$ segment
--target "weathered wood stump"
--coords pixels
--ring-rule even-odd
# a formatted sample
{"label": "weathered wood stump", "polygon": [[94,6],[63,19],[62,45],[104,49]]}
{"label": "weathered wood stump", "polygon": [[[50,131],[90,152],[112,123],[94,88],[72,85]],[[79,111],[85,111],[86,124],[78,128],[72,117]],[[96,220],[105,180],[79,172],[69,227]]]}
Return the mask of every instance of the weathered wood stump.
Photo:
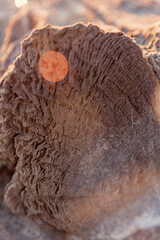
{"label": "weathered wood stump", "polygon": [[[160,89],[159,82],[152,65],[142,53],[141,49],[133,40],[122,33],[105,32],[94,25],[77,24],[73,26],[58,28],[49,25],[41,29],[35,30],[28,39],[24,40],[22,44],[22,53],[15,61],[13,67],[1,81],[0,90],[0,141],[1,163],[16,169],[11,182],[7,186],[5,192],[5,202],[10,209],[15,212],[23,212],[29,217],[46,227],[55,227],[70,232],[78,232],[87,231],[102,222],[113,214],[144,195],[149,189],[159,183],[160,159],[160,127],[159,123],[160,111],[159,107],[160,99]],[[66,77],[58,82],[49,82],[42,77],[39,71],[38,65],[40,57],[47,51],[57,51],[64,55],[68,62],[69,71]]]}

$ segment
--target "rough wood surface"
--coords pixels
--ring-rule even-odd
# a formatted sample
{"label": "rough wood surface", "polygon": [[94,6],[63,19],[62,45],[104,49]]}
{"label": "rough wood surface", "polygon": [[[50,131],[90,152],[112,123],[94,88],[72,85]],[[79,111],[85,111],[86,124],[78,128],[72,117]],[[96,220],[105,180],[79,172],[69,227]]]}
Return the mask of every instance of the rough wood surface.
{"label": "rough wood surface", "polygon": [[[33,28],[43,25],[48,22],[54,25],[58,25],[60,26],[72,24],[79,21],[86,23],[89,21],[93,23],[97,24],[107,31],[119,32],[118,28],[122,30],[127,34],[134,38],[138,45],[138,51],[142,51],[143,59],[147,67],[141,73],[142,79],[146,79],[146,69],[151,69],[148,71],[153,73],[155,80],[151,77],[148,81],[148,89],[152,89],[151,85],[155,91],[150,91],[146,89],[142,83],[141,87],[133,88],[129,91],[129,95],[124,94],[131,104],[133,103],[133,98],[136,104],[130,107],[132,112],[132,107],[134,108],[133,113],[129,114],[128,108],[125,104],[127,100],[123,100],[123,91],[120,95],[111,85],[107,93],[115,103],[114,95],[117,94],[120,101],[116,100],[117,107],[113,107],[114,114],[110,115],[106,114],[107,118],[106,122],[113,123],[114,121],[114,129],[111,130],[110,124],[108,127],[109,136],[108,138],[106,133],[104,138],[98,139],[100,132],[88,136],[89,142],[82,144],[81,149],[85,152],[87,148],[86,158],[85,162],[81,157],[82,167],[80,163],[76,169],[69,169],[71,165],[67,165],[67,169],[63,168],[64,172],[69,172],[64,178],[62,184],[68,182],[74,186],[72,190],[75,198],[68,200],[65,209],[67,204],[67,214],[72,215],[73,221],[77,230],[76,236],[66,234],[53,230],[49,231],[39,227],[31,220],[27,219],[21,214],[16,215],[11,213],[3,204],[3,191],[6,181],[0,188],[0,192],[1,196],[0,201],[0,222],[11,235],[17,240],[29,240],[33,239],[38,240],[50,240],[54,238],[54,240],[70,240],[74,239],[89,240],[89,239],[96,240],[143,240],[160,240],[159,236],[160,214],[159,210],[160,198],[159,168],[157,168],[159,152],[159,125],[156,125],[160,119],[159,106],[160,101],[159,94],[159,88],[155,87],[155,82],[160,81],[160,72],[159,68],[160,64],[159,53],[159,24],[148,26],[145,25],[153,23],[159,19],[159,15],[160,3],[157,1],[147,0],[129,1],[115,0],[111,2],[106,0],[102,0],[100,5],[98,0],[88,1],[90,0],[78,0],[74,1],[68,0],[59,0],[42,2],[37,0],[29,4],[27,8],[19,11],[16,16],[12,19],[8,26],[5,39],[4,36],[4,29],[7,24],[9,17],[16,12],[9,0],[7,5],[2,5],[0,0],[0,21],[1,25],[0,34],[0,45],[3,42],[0,55],[3,56],[0,60],[0,76],[4,73],[10,64],[12,64],[16,58],[20,53],[20,43],[24,38],[28,36]],[[49,186],[47,178],[43,178],[41,174],[38,178],[34,178],[38,171],[41,173],[49,169],[49,165],[44,167],[44,163],[39,164],[38,159],[45,155],[43,143],[38,145],[34,155],[37,163],[32,164],[32,172],[33,179],[28,178],[26,170],[31,167],[25,165],[23,174],[20,170],[22,166],[20,163],[16,171],[22,173],[17,178],[17,172],[6,189],[6,203],[13,209],[24,212],[24,204],[25,203],[27,207],[25,211],[29,216],[35,218],[39,223],[38,216],[44,214],[44,221],[48,220],[47,215],[54,212],[54,217],[58,215],[57,209],[57,202],[53,203],[47,200],[50,195],[50,191],[48,196],[44,190],[45,186]],[[56,126],[56,132],[60,131],[62,133],[57,136],[64,135],[64,132],[60,130],[59,126],[65,124],[64,129],[73,139],[72,142],[74,147],[76,144],[74,138],[71,134],[72,129],[76,129],[74,134],[80,133],[80,139],[83,134],[81,134],[85,129],[85,125],[83,125],[88,118],[89,120],[87,124],[91,123],[89,130],[90,132],[92,129],[92,123],[96,124],[98,119],[98,125],[100,118],[104,118],[105,114],[101,113],[103,108],[107,110],[113,105],[105,106],[104,102],[100,108],[99,105],[106,97],[100,94],[99,93],[94,86],[80,84],[76,86],[76,91],[80,88],[82,92],[86,89],[84,96],[69,95],[70,100],[68,104],[64,104],[65,95],[61,98],[60,92],[56,101],[58,105],[54,112],[48,114],[52,117],[57,114],[56,109],[64,109],[65,121]],[[91,40],[88,45],[86,40],[84,43],[78,45],[75,56],[80,56],[80,58],[77,62],[77,67],[79,61],[83,69],[78,69],[78,76],[80,76],[80,82],[83,78],[88,79],[94,78],[97,73],[97,69],[102,69],[103,64],[92,63],[95,67],[92,71],[88,71],[87,75],[82,74],[87,64],[88,70],[90,65],[91,64],[83,60],[88,56],[93,56],[92,50],[83,57],[84,52],[82,50],[85,44],[89,47]],[[18,112],[21,108],[26,107],[25,111],[29,116],[33,109],[31,101],[30,103],[29,101],[27,107],[22,104],[25,99],[29,99],[30,97],[26,96],[26,89],[30,89],[29,87],[31,82],[29,81],[28,87],[25,86],[23,90],[18,91],[18,96],[21,96],[20,103],[13,109],[15,102],[11,102],[16,96],[10,99],[7,97],[10,104],[10,111],[15,113],[14,119],[17,119]],[[137,61],[128,61],[129,57],[124,54],[124,58],[127,58],[128,67],[125,74],[122,72],[120,76],[125,76],[125,80],[132,75],[132,79],[136,79],[136,83],[140,79],[139,74],[139,69],[142,69],[141,64],[136,57]],[[71,195],[71,187],[66,184],[61,189],[61,181],[59,181],[59,176],[60,178],[62,168],[59,169],[56,164],[56,170],[52,171],[55,177],[51,176],[51,180],[56,177],[60,186],[56,194],[57,197],[61,194],[66,196]],[[74,117],[77,113],[77,110],[80,106],[86,109],[88,103],[88,106],[85,119],[82,125],[83,129],[80,129],[78,120]],[[114,78],[118,81],[116,75],[117,73],[119,75],[119,68],[114,67],[117,60],[114,50],[112,54],[116,59],[114,63],[109,61],[107,75],[109,71],[109,75],[108,80],[115,70]],[[43,95],[41,91],[42,89],[37,90],[35,86],[31,85],[31,89],[33,89],[36,96],[38,90],[38,100],[36,100],[36,104],[37,118],[42,111],[39,107],[43,101],[47,97],[47,92],[44,99],[39,98],[39,93]],[[22,160],[23,156],[20,157],[20,162],[17,157],[14,165],[7,156],[3,153],[1,157],[0,165],[6,164],[11,168],[19,162],[24,163]],[[106,153],[114,153],[110,150],[111,146],[115,147],[114,156],[112,160],[112,164],[105,165],[105,160],[102,160],[102,156],[106,156]],[[142,112],[138,110],[135,105],[142,101],[142,97],[139,98],[141,91],[149,102],[142,108]],[[26,150],[31,148],[32,143],[27,142],[25,132],[22,132],[21,140],[22,146],[25,139],[26,143]],[[85,99],[88,87],[95,91],[95,97],[92,99],[89,98]],[[16,78],[18,75],[18,82],[15,78],[16,85],[11,89],[12,94],[17,86],[22,86],[20,80],[19,73],[16,72]],[[64,156],[67,151],[67,157],[71,156],[68,147],[69,142],[66,141]],[[56,182],[51,190],[52,192],[51,197],[55,196],[54,192],[58,188]],[[41,204],[42,196],[46,202],[45,206],[47,206],[46,210],[44,211]],[[31,132],[31,136],[33,136],[33,141],[37,138],[37,144],[41,143],[34,133],[32,128]],[[45,125],[48,121],[43,122],[46,112],[42,115],[41,124],[38,121],[38,125]],[[7,136],[7,132],[15,128],[13,127],[17,124],[13,123],[10,130],[7,128],[2,128]],[[72,122],[67,121],[67,117],[71,111],[73,111]],[[126,114],[126,119],[128,116],[128,121],[125,125],[123,120],[121,121],[123,114]],[[27,195],[26,193],[33,195],[31,198],[21,202]],[[41,181],[42,183],[41,187],[38,186],[34,187],[36,181]],[[120,81],[119,90],[125,86],[125,83]],[[124,127],[129,126],[126,132],[120,128],[124,123]],[[118,45],[123,52],[125,45],[122,40],[122,46]],[[41,131],[46,134],[46,129],[40,129],[38,136],[41,135]],[[34,199],[36,199],[30,211],[30,202]],[[48,140],[50,139],[45,137],[45,141],[50,144],[52,145],[52,141]],[[127,50],[130,57],[133,58],[131,49]],[[0,171],[0,181],[2,177],[4,180],[6,177]],[[59,146],[56,141],[54,145],[59,152]],[[63,217],[64,212],[58,216],[58,221]],[[23,151],[23,148],[16,151],[15,155]],[[119,106],[122,106],[122,117],[119,111]],[[128,156],[132,156],[127,164],[125,164]],[[6,144],[4,152],[9,152],[8,148]],[[53,85],[48,87],[47,91],[53,89]],[[60,117],[61,120],[62,116],[58,111],[59,117],[57,121],[59,122]],[[103,122],[101,131],[105,132],[107,128],[103,128]],[[50,104],[45,100],[48,105],[42,108],[47,109]],[[67,50],[68,44],[64,52],[67,53],[72,49]],[[103,80],[103,88],[108,87]],[[42,192],[43,194],[39,201],[38,196]],[[89,229],[85,222],[86,220],[90,224]],[[95,42],[93,45],[91,44],[90,49],[96,46]],[[103,58],[102,53],[105,49],[103,44],[101,54]],[[139,150],[136,155],[133,150],[133,149]],[[20,197],[16,197],[23,192],[25,194]],[[75,205],[71,204],[71,200],[74,202],[77,198]],[[126,153],[128,148],[131,148],[131,152]],[[22,192],[22,185],[27,184]],[[42,80],[39,86],[43,87],[43,81]],[[99,115],[95,112],[99,107]],[[147,149],[148,153],[144,157],[144,153]],[[83,172],[83,180],[79,177]],[[77,75],[73,75],[72,79],[77,78]],[[87,149],[88,144],[92,146],[90,149]],[[18,127],[21,132],[21,122]],[[22,123],[22,129],[27,128]],[[109,141],[106,146],[106,136]],[[88,219],[83,220],[83,216],[88,217]],[[120,148],[118,148],[119,140],[121,144]],[[11,139],[11,145],[8,143],[11,148],[13,142]],[[97,183],[96,176],[98,176],[99,182]],[[53,218],[49,217],[49,221],[50,223]],[[39,50],[43,45],[38,48],[38,53],[40,55]],[[19,65],[24,69],[26,70],[25,66]],[[73,81],[71,81],[71,86],[74,86]],[[80,223],[81,228],[77,228],[77,227]],[[79,53],[78,48],[83,52]],[[68,89],[67,87],[65,93],[67,94]],[[129,139],[132,142],[128,145]],[[78,155],[78,148],[75,157]],[[58,225],[55,222],[51,225]],[[81,121],[83,118],[83,111],[81,115],[82,116]],[[91,114],[89,119],[87,114]],[[97,118],[93,118],[93,113]],[[74,123],[77,123],[75,128],[74,128]],[[111,155],[107,158],[111,160]],[[129,164],[133,162],[129,169]],[[155,135],[153,130],[156,128]],[[18,136],[16,131],[15,138]],[[48,156],[52,155],[49,151]],[[120,159],[119,165],[116,164]],[[94,165],[93,169],[89,166]],[[135,63],[135,67],[133,67],[133,62]],[[57,92],[57,86],[54,92]],[[94,139],[95,138],[92,143],[90,139]],[[121,150],[125,151],[119,154]],[[135,47],[133,48],[136,55]],[[126,75],[128,70],[129,76]],[[36,8],[36,12],[32,10]],[[61,50],[63,50],[63,46],[61,46]],[[26,73],[22,73],[23,77]],[[102,76],[100,72],[98,76]],[[147,106],[151,103],[151,107]],[[30,119],[32,123],[34,119]],[[114,142],[116,138],[118,142]],[[13,143],[17,146],[17,142]],[[35,150],[36,143],[33,148]],[[99,39],[97,42],[100,45]],[[124,66],[121,67],[124,71]],[[60,156],[56,159],[61,159]],[[129,88],[131,85],[127,84]],[[113,170],[110,172],[109,168]],[[62,224],[65,226],[66,222]],[[31,48],[35,49],[32,45]],[[26,49],[23,50],[27,53]],[[88,165],[85,164],[89,161]],[[7,14],[3,14],[7,11]],[[26,57],[28,55],[22,55]],[[49,86],[47,83],[45,86]],[[58,89],[58,91],[64,88]],[[135,95],[136,91],[138,95]],[[119,119],[116,122],[115,119]],[[53,123],[53,129],[55,127]],[[141,132],[143,128],[144,132]],[[68,140],[68,134],[66,137]],[[94,150],[98,149],[97,152]],[[35,77],[32,76],[31,79]],[[2,118],[4,119],[4,114]],[[67,158],[63,161],[65,162]],[[57,45],[59,47],[58,42]],[[27,179],[27,181],[23,180]],[[14,186],[18,186],[18,188]],[[33,215],[34,210],[34,217]]]}
{"label": "rough wood surface", "polygon": [[[91,228],[103,219],[142,195],[158,180],[160,164],[159,160],[160,132],[157,116],[157,110],[154,105],[159,84],[152,67],[143,56],[140,48],[134,41],[120,32],[114,33],[105,33],[97,27],[92,25],[86,26],[79,24],[72,27],[65,27],[60,29],[49,26],[33,32],[31,36],[22,43],[22,54],[15,62],[13,68],[1,82],[1,103],[0,108],[1,116],[1,158],[7,162],[16,165],[16,171],[11,181],[7,186],[5,192],[5,203],[15,212],[25,212],[28,216],[44,226],[51,227],[55,226],[61,230],[82,232],[82,228]],[[57,83],[51,83],[43,79],[38,70],[38,62],[40,57],[44,52],[51,50],[60,51],[67,59],[69,66],[69,71],[65,79]]]}

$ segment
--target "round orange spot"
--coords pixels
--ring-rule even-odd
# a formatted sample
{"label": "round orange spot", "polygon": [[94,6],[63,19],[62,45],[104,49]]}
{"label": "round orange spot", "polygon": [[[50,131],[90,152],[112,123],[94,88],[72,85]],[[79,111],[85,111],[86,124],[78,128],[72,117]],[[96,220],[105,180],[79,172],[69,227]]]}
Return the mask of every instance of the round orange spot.
{"label": "round orange spot", "polygon": [[63,79],[66,75],[68,71],[68,63],[65,57],[60,53],[56,51],[48,51],[41,56],[39,60],[39,65],[38,63],[40,73],[46,80],[54,82],[57,82]]}

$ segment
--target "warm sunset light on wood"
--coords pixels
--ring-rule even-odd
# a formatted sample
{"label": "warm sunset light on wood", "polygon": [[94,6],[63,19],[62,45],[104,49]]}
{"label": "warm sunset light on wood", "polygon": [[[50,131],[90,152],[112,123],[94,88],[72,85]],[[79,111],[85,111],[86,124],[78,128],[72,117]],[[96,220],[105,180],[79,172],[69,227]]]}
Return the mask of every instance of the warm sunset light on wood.
{"label": "warm sunset light on wood", "polygon": [[67,75],[68,69],[68,63],[65,57],[60,52],[54,51],[49,51],[45,53],[40,57],[39,64],[39,70],[41,74],[46,80],[54,82],[57,82],[63,79]]}

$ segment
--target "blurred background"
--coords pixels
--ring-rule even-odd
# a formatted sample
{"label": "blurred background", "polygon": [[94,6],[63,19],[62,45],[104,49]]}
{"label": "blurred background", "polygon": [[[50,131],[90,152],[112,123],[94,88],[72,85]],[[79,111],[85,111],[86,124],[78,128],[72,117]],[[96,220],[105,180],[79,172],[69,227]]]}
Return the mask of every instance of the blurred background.
{"label": "blurred background", "polygon": [[[160,0],[0,0],[0,76],[2,76],[20,53],[20,42],[29,35],[34,28],[41,27],[48,23],[58,26],[70,25],[78,22],[82,22],[86,24],[89,22],[98,25],[102,28],[111,31],[117,31],[119,29],[128,35],[140,29],[142,29],[153,24],[160,24]],[[74,236],[69,236],[63,233],[56,231],[45,231],[29,220],[22,216],[12,214],[3,204],[3,195],[4,187],[10,178],[10,174],[5,168],[0,171],[0,227],[0,234],[2,231],[3,226],[15,240],[54,240],[63,240],[68,239],[79,240]],[[153,228],[145,231],[139,231],[125,240],[160,240],[160,228]],[[4,240],[10,240],[8,238]]]}

